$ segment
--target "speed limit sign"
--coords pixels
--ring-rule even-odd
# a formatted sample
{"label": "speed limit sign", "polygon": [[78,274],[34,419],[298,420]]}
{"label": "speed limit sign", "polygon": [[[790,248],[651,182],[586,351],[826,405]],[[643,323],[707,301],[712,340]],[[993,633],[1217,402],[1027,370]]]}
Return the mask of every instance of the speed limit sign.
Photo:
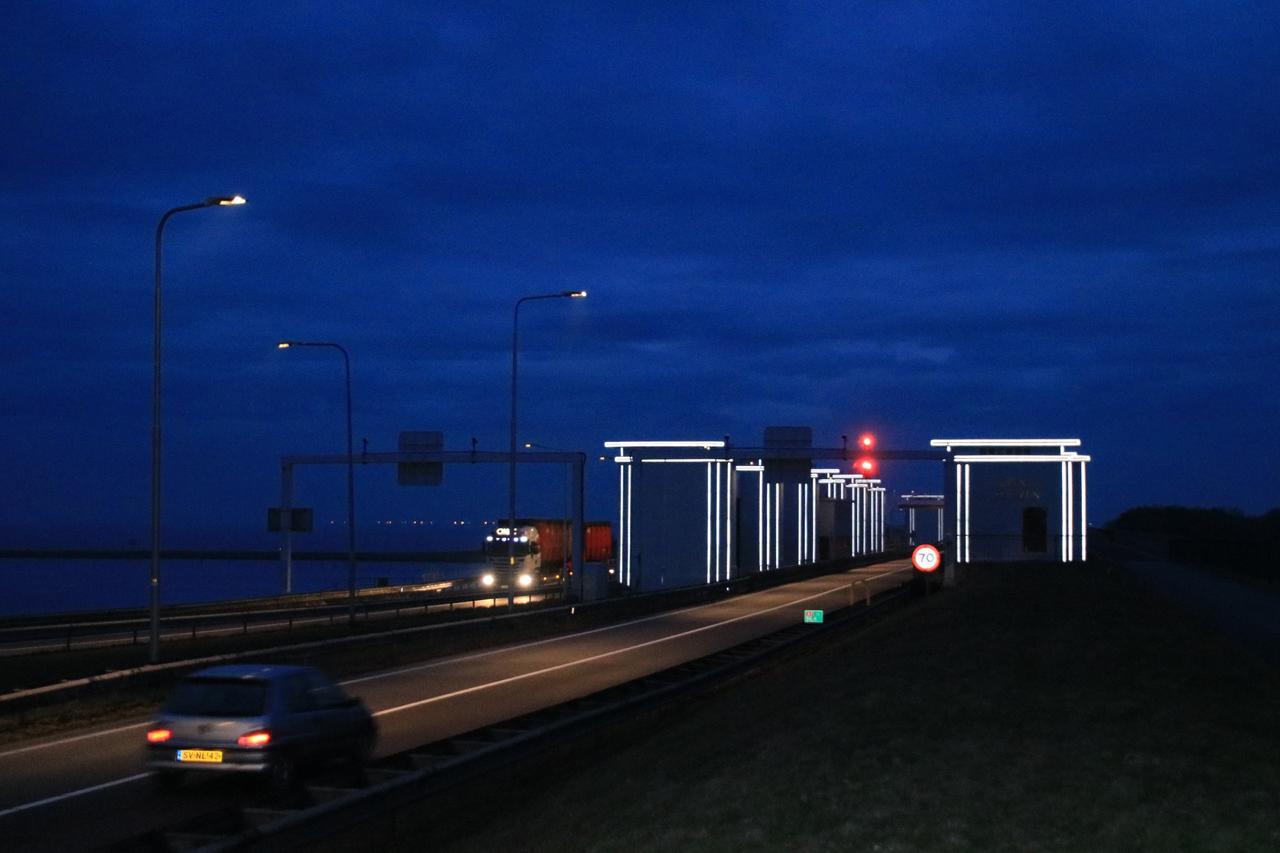
{"label": "speed limit sign", "polygon": [[939,550],[931,544],[923,544],[916,547],[912,553],[912,563],[915,569],[924,573],[933,573],[941,563],[941,556]]}

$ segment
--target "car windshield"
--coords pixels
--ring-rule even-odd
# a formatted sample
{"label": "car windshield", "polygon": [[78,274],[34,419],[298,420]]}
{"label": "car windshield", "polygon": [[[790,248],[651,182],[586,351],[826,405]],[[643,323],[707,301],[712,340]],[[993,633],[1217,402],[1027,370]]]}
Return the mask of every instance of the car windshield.
{"label": "car windshield", "polygon": [[258,680],[194,678],[181,682],[167,700],[165,706],[166,712],[177,715],[190,716],[235,717],[254,717],[263,715],[266,702],[266,684]]}

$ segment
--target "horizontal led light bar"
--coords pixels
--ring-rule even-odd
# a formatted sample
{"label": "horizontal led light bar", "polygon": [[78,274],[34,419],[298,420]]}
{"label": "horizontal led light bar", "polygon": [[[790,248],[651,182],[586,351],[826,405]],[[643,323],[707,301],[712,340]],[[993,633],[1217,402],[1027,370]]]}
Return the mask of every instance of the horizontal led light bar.
{"label": "horizontal led light bar", "polygon": [[670,448],[674,447],[703,448],[709,449],[725,446],[725,442],[721,440],[675,441],[661,440],[657,441],[609,441],[602,444],[606,448],[621,448],[632,447],[639,448],[650,447],[657,448],[661,447]]}
{"label": "horizontal led light bar", "polygon": [[1063,454],[1017,454],[985,455],[956,455],[953,460],[958,463],[996,463],[1045,462],[1088,462],[1092,460],[1090,456],[1071,453]]}
{"label": "horizontal led light bar", "polygon": [[1063,439],[934,439],[929,442],[932,447],[1068,447],[1077,447],[1081,445],[1081,440],[1077,438]]}

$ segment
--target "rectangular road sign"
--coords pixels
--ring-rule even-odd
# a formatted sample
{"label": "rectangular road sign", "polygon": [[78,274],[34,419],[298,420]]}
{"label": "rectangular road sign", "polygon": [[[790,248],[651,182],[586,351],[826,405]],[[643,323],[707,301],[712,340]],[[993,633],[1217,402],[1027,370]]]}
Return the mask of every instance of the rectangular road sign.
{"label": "rectangular road sign", "polygon": [[[402,462],[397,465],[397,483],[403,486],[437,486],[441,484],[443,473],[443,464],[438,462]],[[404,431],[399,434],[398,450],[403,453],[424,452],[435,452],[443,450],[443,433],[439,431]]]}
{"label": "rectangular road sign", "polygon": [[290,509],[271,507],[268,511],[268,519],[267,524],[269,532],[278,532],[284,530],[290,530],[294,532],[310,532],[313,528],[313,512],[312,508],[295,507]]}
{"label": "rectangular road sign", "polygon": [[824,619],[824,610],[804,610],[804,623],[823,623]]}

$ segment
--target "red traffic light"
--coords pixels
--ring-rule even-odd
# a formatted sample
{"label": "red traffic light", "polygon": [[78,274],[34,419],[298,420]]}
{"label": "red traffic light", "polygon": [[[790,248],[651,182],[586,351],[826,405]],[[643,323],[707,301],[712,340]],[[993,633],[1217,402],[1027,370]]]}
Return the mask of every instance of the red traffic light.
{"label": "red traffic light", "polygon": [[859,447],[864,450],[871,450],[876,444],[875,436],[870,433],[864,433],[859,437],[858,442]]}
{"label": "red traffic light", "polygon": [[854,472],[862,475],[865,477],[873,477],[877,470],[877,463],[875,459],[867,457],[862,457],[855,461],[853,467]]}

